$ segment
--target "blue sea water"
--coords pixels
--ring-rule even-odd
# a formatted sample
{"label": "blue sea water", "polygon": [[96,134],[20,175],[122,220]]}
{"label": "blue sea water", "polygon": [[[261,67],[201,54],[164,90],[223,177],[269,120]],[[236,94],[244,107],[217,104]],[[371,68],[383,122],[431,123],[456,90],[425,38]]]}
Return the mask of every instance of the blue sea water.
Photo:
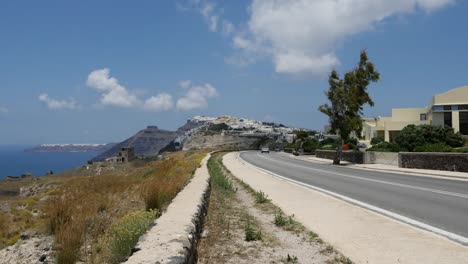
{"label": "blue sea water", "polygon": [[23,150],[32,146],[18,145],[0,145],[0,180],[8,176],[19,176],[25,173],[31,173],[38,176],[45,175],[50,169],[55,173],[74,168],[86,164],[87,161],[98,155],[97,153],[89,152],[85,153],[81,152],[53,153],[41,152],[26,152]]}

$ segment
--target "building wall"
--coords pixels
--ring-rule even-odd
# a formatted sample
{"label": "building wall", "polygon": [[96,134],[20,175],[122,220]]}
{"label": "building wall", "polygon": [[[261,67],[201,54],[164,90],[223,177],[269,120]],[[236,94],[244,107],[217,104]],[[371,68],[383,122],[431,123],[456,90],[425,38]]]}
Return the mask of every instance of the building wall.
{"label": "building wall", "polygon": [[424,108],[398,108],[396,109],[392,109],[392,121],[412,122],[416,121],[420,121],[420,114],[426,114],[428,109]]}
{"label": "building wall", "polygon": [[433,99],[433,104],[436,105],[460,104],[467,104],[468,100],[468,86],[464,86],[449,91],[445,93],[441,94],[435,95]]}

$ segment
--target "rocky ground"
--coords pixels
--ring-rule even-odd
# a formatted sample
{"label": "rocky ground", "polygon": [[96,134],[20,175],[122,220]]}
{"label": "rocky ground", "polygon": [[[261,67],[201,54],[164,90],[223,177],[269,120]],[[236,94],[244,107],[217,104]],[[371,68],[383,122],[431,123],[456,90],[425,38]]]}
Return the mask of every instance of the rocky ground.
{"label": "rocky ground", "polygon": [[0,263],[11,264],[13,263],[18,264],[24,264],[55,263],[52,252],[53,238],[49,236],[40,236],[30,232],[26,232],[21,235],[20,240],[13,245],[0,250]]}

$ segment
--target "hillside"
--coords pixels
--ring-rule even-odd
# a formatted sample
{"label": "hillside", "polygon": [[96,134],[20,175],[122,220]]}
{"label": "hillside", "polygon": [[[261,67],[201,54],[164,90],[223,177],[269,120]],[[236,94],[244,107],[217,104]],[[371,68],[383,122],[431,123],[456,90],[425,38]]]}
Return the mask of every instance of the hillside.
{"label": "hillside", "polygon": [[175,131],[164,130],[154,126],[149,126],[122,142],[117,144],[113,147],[95,158],[94,160],[99,161],[116,155],[121,147],[134,147],[137,156],[153,156],[165,151],[183,150],[209,148],[255,149],[262,145],[268,145],[271,147],[281,147],[293,137],[292,132],[298,128],[287,127],[281,124],[269,123],[250,119],[227,116],[214,117],[196,116],[186,121],[188,122]]}
{"label": "hillside", "polygon": [[175,131],[166,130],[160,129],[156,126],[149,126],[145,129],[141,130],[134,135],[127,139],[113,146],[113,147],[94,158],[95,161],[101,161],[113,156],[117,155],[120,148],[125,147],[131,147],[135,148],[135,152],[137,156],[143,156],[145,157],[157,155],[161,149],[165,147],[175,140],[178,137],[182,135],[187,131],[192,129],[198,126],[199,124],[195,122],[191,122],[190,119],[187,123]]}

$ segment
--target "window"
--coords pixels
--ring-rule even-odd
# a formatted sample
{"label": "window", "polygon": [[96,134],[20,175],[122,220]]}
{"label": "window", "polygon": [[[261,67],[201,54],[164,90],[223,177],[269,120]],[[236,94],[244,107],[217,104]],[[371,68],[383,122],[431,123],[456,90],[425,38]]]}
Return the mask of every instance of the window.
{"label": "window", "polygon": [[460,110],[468,110],[468,105],[459,105],[458,108]]}
{"label": "window", "polygon": [[420,114],[420,121],[426,121],[427,119],[427,114]]}
{"label": "window", "polygon": [[443,106],[443,110],[446,111],[451,111],[452,110],[452,106],[448,105],[449,106],[445,105],[447,106]]}
{"label": "window", "polygon": [[468,112],[460,112],[459,115],[459,121],[460,133],[463,135],[468,135]]}
{"label": "window", "polygon": [[452,113],[450,112],[444,112],[444,125],[451,127],[452,127]]}

